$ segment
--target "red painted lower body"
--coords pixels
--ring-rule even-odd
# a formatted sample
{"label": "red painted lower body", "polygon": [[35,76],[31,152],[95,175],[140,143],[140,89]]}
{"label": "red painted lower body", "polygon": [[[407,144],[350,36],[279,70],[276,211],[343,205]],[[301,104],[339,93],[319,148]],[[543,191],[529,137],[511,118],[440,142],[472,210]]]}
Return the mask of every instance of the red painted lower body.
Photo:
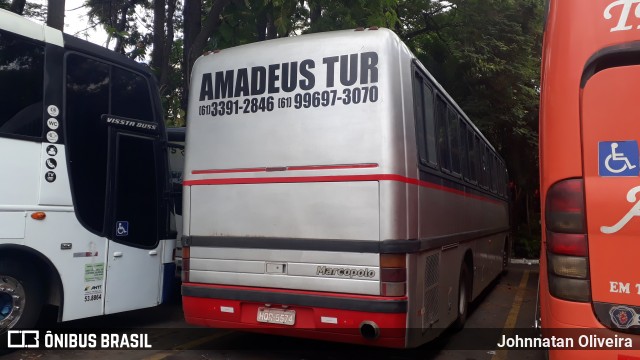
{"label": "red painted lower body", "polygon": [[[328,308],[278,304],[268,304],[273,308],[280,309],[295,310],[295,325],[268,324],[257,321],[258,308],[265,307],[265,303],[249,301],[207,298],[183,296],[183,309],[187,323],[201,326],[232,329],[328,341],[394,348],[404,348],[406,333],[406,313],[383,313],[332,309]],[[379,327],[379,336],[375,339],[365,339],[360,332],[360,325],[364,322],[373,322]]]}

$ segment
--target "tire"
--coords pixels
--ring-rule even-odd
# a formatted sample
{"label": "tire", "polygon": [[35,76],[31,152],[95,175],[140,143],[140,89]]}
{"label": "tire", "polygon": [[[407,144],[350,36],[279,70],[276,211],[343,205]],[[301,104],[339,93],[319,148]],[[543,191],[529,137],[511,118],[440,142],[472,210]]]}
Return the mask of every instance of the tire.
{"label": "tire", "polygon": [[37,270],[34,266],[28,267],[24,263],[13,260],[0,259],[0,334],[12,329],[33,329],[37,322],[43,306],[44,293],[43,286],[38,277]]}
{"label": "tire", "polygon": [[458,315],[456,319],[453,324],[454,330],[461,330],[466,322],[470,303],[469,299],[471,298],[470,289],[470,277],[468,267],[463,263],[460,273],[458,294],[457,309]]}

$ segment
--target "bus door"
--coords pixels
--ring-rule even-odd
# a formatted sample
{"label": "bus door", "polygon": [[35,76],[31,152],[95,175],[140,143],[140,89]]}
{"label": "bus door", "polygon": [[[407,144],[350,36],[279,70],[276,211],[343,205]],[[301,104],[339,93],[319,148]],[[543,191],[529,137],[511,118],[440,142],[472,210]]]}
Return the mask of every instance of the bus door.
{"label": "bus door", "polygon": [[102,238],[107,238],[106,270],[104,274],[104,314],[157,305],[161,283],[162,241],[168,234],[167,206],[163,196],[168,186],[167,154],[159,149],[165,138],[157,100],[151,90],[150,79],[131,69],[73,51],[66,53],[65,80],[65,141],[68,146],[69,174],[76,216],[85,229]]}
{"label": "bus door", "polygon": [[108,199],[110,206],[107,220],[109,237],[105,308],[105,314],[158,305],[159,301],[161,285],[160,277],[162,264],[162,247],[160,242],[161,204],[163,185],[166,178],[162,176],[162,152],[156,124],[138,120],[117,117],[103,114],[102,119],[109,127],[108,146]]}
{"label": "bus door", "polygon": [[600,70],[594,64],[595,73],[584,75],[581,104],[584,164],[585,198],[588,232],[588,265],[584,270],[589,272],[591,281],[591,296],[596,314],[602,324],[615,328],[625,328],[634,324],[633,307],[640,306],[640,274],[637,269],[640,246],[638,239],[640,232],[640,168],[639,154],[640,134],[640,114],[637,108],[637,86],[640,82],[640,65],[626,64],[627,66],[608,67]]}

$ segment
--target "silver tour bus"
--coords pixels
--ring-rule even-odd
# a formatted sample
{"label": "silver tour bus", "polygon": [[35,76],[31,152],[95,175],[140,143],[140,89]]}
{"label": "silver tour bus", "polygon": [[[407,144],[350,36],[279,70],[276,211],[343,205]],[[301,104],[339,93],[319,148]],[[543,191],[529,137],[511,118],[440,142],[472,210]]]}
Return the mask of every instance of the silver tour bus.
{"label": "silver tour bus", "polygon": [[197,60],[192,72],[186,141],[183,206],[183,306],[187,322],[198,325],[272,333],[318,339],[397,348],[414,347],[429,341],[451,326],[462,327],[470,304],[506,266],[509,243],[507,176],[503,160],[453,100],[391,30],[372,28],[305,35],[256,43],[205,54]]}

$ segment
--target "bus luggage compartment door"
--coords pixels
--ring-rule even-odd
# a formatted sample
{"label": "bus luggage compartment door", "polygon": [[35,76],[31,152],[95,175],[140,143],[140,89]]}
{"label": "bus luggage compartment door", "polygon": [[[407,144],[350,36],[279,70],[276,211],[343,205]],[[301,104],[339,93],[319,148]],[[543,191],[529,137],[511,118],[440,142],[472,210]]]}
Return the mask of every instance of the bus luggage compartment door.
{"label": "bus luggage compartment door", "polygon": [[191,208],[190,235],[195,236],[207,236],[262,237],[269,238],[316,239],[379,240],[379,216],[378,183],[374,181],[354,182],[269,183],[204,186],[193,186],[191,190]]}

